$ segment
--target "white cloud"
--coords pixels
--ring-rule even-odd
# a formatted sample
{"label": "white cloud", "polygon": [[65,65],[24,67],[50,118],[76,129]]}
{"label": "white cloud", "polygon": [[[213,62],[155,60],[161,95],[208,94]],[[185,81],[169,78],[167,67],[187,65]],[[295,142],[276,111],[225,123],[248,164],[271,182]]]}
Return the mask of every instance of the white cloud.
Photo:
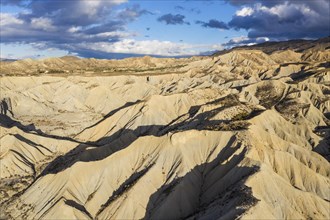
{"label": "white cloud", "polygon": [[244,17],[253,15],[254,14],[258,13],[262,13],[279,16],[277,17],[281,19],[286,19],[292,17],[295,13],[299,12],[306,16],[315,17],[319,15],[308,6],[304,4],[294,4],[287,2],[285,2],[281,4],[274,5],[270,7],[265,6],[260,3],[255,4],[253,7],[248,7],[246,6],[237,11],[236,12],[236,16]]}
{"label": "white cloud", "polygon": [[248,36],[254,38],[267,36],[274,39],[281,40],[303,38],[315,38],[324,37],[329,35],[329,14],[330,0],[281,0],[271,1],[261,0],[259,1],[245,0],[243,1],[236,1],[243,5],[240,10],[237,10],[231,21],[228,23],[231,28],[238,29],[244,29],[248,31]]}
{"label": "white cloud", "polygon": [[66,31],[71,34],[71,36],[72,38],[79,39],[79,41],[84,42],[84,41],[93,42],[97,41],[102,42],[105,40],[114,39],[125,38],[129,37],[133,37],[137,35],[136,33],[127,32],[119,31],[115,31],[103,32],[95,34],[87,34],[83,32],[80,32],[82,28],[76,27],[72,27]]}
{"label": "white cloud", "polygon": [[67,32],[72,33],[74,33],[79,31],[83,28],[80,26],[73,26],[67,30]]}
{"label": "white cloud", "polygon": [[241,36],[239,37],[235,37],[230,40],[234,43],[240,43],[248,40],[250,39],[246,36]]}
{"label": "white cloud", "polygon": [[48,18],[41,17],[39,18],[34,18],[31,20],[31,24],[33,27],[33,28],[37,29],[41,29],[47,31],[52,31],[56,29],[53,25],[52,22],[52,20]]}
{"label": "white cloud", "polygon": [[137,41],[133,39],[124,39],[115,43],[105,42],[98,42],[94,43],[82,44],[76,45],[81,49],[85,49],[104,52],[107,53],[116,53],[139,54],[153,55],[166,56],[177,56],[194,55],[198,55],[205,51],[218,50],[224,48],[220,45],[204,44],[196,44],[178,43],[167,41],[151,40]]}
{"label": "white cloud", "polygon": [[214,44],[210,47],[214,50],[223,50],[224,48],[222,44]]}
{"label": "white cloud", "polygon": [[258,37],[257,39],[256,37],[256,42],[268,42],[270,39],[267,37]]}
{"label": "white cloud", "polygon": [[254,45],[259,43],[263,43],[268,41],[271,40],[267,37],[264,37],[250,38],[247,36],[241,36],[237,37],[234,37],[228,41],[228,42],[223,45],[230,48],[238,46],[249,45],[249,46]]}
{"label": "white cloud", "polygon": [[261,11],[266,13],[276,15],[280,18],[284,19],[289,17],[292,16],[293,13],[298,12],[299,12],[306,16],[315,16],[317,15],[315,11],[311,10],[308,6],[299,4],[290,4],[287,2],[283,3],[285,4],[281,4],[270,7],[263,6],[259,4],[256,5],[256,9],[257,11]]}
{"label": "white cloud", "polygon": [[254,13],[254,9],[250,7],[243,7],[242,9],[237,11],[236,14],[238,16],[244,17],[249,16],[250,16]]}
{"label": "white cloud", "polygon": [[77,6],[79,14],[81,15],[94,16],[102,10],[102,8],[112,7],[112,6],[121,4],[127,2],[128,0],[86,0],[81,0]]}
{"label": "white cloud", "polygon": [[106,37],[110,38],[114,37],[118,37],[123,38],[133,36],[137,34],[133,34],[126,32],[115,31],[113,32],[107,32],[99,33],[91,36],[94,37],[104,37],[102,38]]}
{"label": "white cloud", "polygon": [[19,19],[12,14],[8,13],[0,13],[0,26],[12,25],[17,24],[15,25],[19,24],[23,24],[24,22],[24,21]]}

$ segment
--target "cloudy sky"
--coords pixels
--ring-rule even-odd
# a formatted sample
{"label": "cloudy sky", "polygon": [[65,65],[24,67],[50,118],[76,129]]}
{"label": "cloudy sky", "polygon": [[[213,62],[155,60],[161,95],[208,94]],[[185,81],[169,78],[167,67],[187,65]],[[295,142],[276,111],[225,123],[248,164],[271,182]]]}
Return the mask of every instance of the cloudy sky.
{"label": "cloudy sky", "polygon": [[83,57],[108,58],[121,58],[130,56],[151,55],[171,57],[208,54],[221,49],[244,44],[252,44],[267,41],[275,41],[300,38],[313,39],[330,35],[330,0],[199,0],[187,0],[183,1],[167,0],[9,0],[1,0],[0,22],[1,50],[0,57],[5,58],[34,58],[55,57],[67,55],[75,55]]}

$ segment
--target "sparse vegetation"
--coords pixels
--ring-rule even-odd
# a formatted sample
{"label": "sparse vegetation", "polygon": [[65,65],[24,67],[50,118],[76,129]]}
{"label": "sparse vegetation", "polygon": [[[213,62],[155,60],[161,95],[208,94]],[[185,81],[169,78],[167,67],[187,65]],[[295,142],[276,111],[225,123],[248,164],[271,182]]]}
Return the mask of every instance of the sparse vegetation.
{"label": "sparse vegetation", "polygon": [[260,105],[261,105],[268,109],[269,109],[277,103],[280,99],[281,98],[276,91],[276,89],[272,83],[270,82],[268,82],[258,87],[255,96],[259,99]]}
{"label": "sparse vegetation", "polygon": [[241,112],[233,117],[232,120],[236,121],[243,120],[244,120],[251,114],[247,111],[245,110]]}
{"label": "sparse vegetation", "polygon": [[56,74],[65,73],[65,71],[63,70],[55,69],[51,69],[47,71],[49,72],[47,73],[52,74]]}
{"label": "sparse vegetation", "polygon": [[300,103],[296,101],[298,100],[292,99],[285,99],[283,100],[277,104],[276,103],[275,109],[279,112],[280,112],[283,117],[287,120],[293,123],[296,123],[296,117],[298,117],[299,113],[304,111],[304,109],[308,109],[310,106],[310,104],[306,103]]}
{"label": "sparse vegetation", "polygon": [[246,121],[234,121],[230,122],[222,122],[218,124],[212,124],[206,125],[202,128],[206,130],[219,131],[233,131],[246,130],[250,126],[250,122]]}

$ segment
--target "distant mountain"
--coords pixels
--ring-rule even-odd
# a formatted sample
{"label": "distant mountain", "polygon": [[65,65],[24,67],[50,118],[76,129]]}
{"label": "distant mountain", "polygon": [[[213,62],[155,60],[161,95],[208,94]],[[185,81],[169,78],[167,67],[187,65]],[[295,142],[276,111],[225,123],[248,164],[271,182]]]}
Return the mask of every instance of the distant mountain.
{"label": "distant mountain", "polygon": [[[210,57],[214,57],[239,51],[261,51],[269,56],[275,53],[281,53],[283,54],[273,56],[273,59],[281,61],[283,58],[297,60],[296,56],[300,57],[303,62],[316,61],[320,62],[328,60],[329,53],[323,53],[330,49],[329,37],[316,40],[295,40],[280,42],[268,42],[251,46],[242,46],[217,52],[209,52],[197,56],[181,58],[160,58],[148,56],[138,57],[133,57],[115,60],[88,58],[80,58],[73,56],[67,56],[61,57],[40,59],[36,60],[32,59],[26,59],[17,61],[10,59],[2,59],[3,63],[0,67],[0,73],[4,75],[35,75],[48,74],[77,75],[101,73],[107,75],[111,75],[125,72],[128,73],[137,73],[144,74],[154,72],[160,73],[168,71],[173,72],[180,72],[185,71],[185,67],[192,61],[199,59],[206,59]],[[243,60],[248,58],[242,58]]]}
{"label": "distant mountain", "polygon": [[322,50],[326,49],[330,49],[330,36],[325,38],[321,38],[317,40],[293,40],[277,42],[266,42],[254,45],[248,46],[242,46],[231,48],[233,49],[219,51],[213,54],[213,56],[215,56],[227,53],[234,50],[260,50],[267,54],[271,54],[276,51],[291,50],[295,51],[300,53],[310,49]]}
{"label": "distant mountain", "polygon": [[1,58],[0,57],[0,61],[3,62],[13,62],[18,60],[16,59],[2,58]]}

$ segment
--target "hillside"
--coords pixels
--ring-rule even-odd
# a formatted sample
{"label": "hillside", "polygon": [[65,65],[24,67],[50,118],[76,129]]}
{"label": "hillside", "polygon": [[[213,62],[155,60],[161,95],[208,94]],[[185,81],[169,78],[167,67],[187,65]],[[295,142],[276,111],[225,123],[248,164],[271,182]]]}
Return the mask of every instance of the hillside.
{"label": "hillside", "polygon": [[147,57],[116,60],[81,59],[74,57],[53,58],[41,60],[23,60],[1,64],[0,123],[0,209],[0,219],[215,219],[330,219],[330,193],[330,50],[327,42],[322,41],[315,47],[277,49],[267,53],[262,50],[262,46],[236,49],[212,56],[176,59]]}
{"label": "hillside", "polygon": [[319,40],[300,40],[302,39],[296,40],[283,41],[273,42],[267,42],[254,45],[246,46],[241,46],[235,47],[229,50],[220,51],[214,54],[215,56],[219,55],[235,50],[260,50],[267,54],[271,54],[277,51],[291,50],[297,52],[301,53],[308,50],[311,51],[317,51],[321,50],[330,49],[330,36],[327,37],[318,39]]}

